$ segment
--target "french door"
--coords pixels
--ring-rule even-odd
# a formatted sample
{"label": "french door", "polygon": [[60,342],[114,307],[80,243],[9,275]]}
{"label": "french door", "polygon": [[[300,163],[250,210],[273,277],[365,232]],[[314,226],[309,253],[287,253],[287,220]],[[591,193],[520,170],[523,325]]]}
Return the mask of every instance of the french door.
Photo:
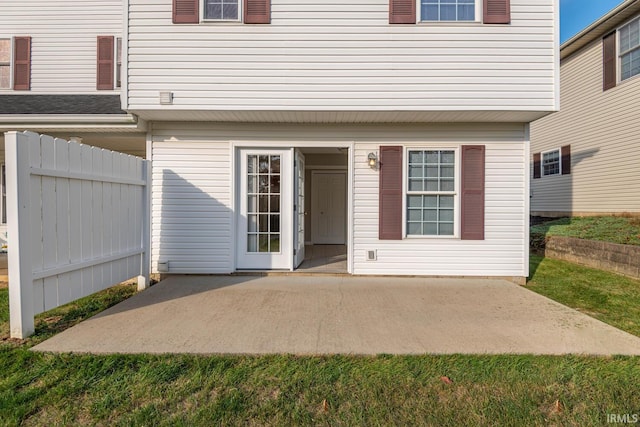
{"label": "french door", "polygon": [[238,153],[239,159],[236,179],[238,184],[238,208],[236,250],[236,265],[238,269],[293,269],[293,200],[292,189],[293,165],[291,149],[240,149]]}

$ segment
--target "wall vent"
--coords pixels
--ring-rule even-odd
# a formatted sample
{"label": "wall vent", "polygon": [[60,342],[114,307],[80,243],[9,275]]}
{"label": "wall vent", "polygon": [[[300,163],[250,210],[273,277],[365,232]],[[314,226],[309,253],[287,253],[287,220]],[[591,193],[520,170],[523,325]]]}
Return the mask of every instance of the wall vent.
{"label": "wall vent", "polygon": [[164,273],[169,272],[169,262],[167,261],[159,261],[157,265],[158,272],[160,273]]}
{"label": "wall vent", "polygon": [[366,253],[366,260],[369,261],[376,261],[377,259],[377,250],[367,250]]}

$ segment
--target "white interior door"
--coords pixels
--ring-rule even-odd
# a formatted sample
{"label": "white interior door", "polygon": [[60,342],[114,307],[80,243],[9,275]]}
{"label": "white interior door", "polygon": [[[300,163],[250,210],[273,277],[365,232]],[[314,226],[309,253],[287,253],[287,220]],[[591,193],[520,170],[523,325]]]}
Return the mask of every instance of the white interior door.
{"label": "white interior door", "polygon": [[240,149],[239,154],[236,182],[238,183],[238,200],[236,252],[236,265],[238,269],[291,269],[293,257],[292,248],[293,236],[292,211],[292,161],[291,150],[265,149]]}
{"label": "white interior door", "polygon": [[305,159],[300,150],[296,150],[295,154],[294,171],[294,268],[296,268],[304,261],[305,255],[305,228],[305,220],[304,216],[305,210]]}
{"label": "white interior door", "polygon": [[312,238],[314,244],[345,244],[346,240],[346,222],[347,218],[346,203],[346,173],[341,171],[334,172],[324,171],[313,171],[312,176]]}

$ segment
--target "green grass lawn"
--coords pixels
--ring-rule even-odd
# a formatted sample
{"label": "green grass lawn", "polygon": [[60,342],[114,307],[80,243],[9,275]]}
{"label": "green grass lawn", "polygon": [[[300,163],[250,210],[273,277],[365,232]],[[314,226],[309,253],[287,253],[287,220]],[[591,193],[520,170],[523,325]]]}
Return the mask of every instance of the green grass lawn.
{"label": "green grass lawn", "polygon": [[562,218],[550,221],[537,225],[531,227],[532,240],[535,242],[537,238],[548,236],[562,236],[609,242],[623,244],[636,245],[640,245],[640,218],[636,217],[612,216],[603,216],[599,217],[584,217]]}
{"label": "green grass lawn", "polygon": [[[432,425],[436,426],[485,425],[525,426],[536,425],[600,426],[606,424],[608,414],[640,414],[640,357],[525,356],[484,356],[462,355],[438,356],[388,356],[366,357],[352,356],[300,357],[288,355],[260,356],[114,355],[107,356],[42,354],[31,352],[29,348],[54,333],[131,295],[135,287],[120,286],[38,317],[36,334],[24,343],[5,339],[8,330],[7,289],[0,289],[0,332],[4,338],[0,345],[0,425],[292,425]],[[562,288],[569,283],[582,283],[583,288],[605,293],[607,298],[600,297],[600,305],[608,306],[616,300],[596,284],[627,280],[614,275],[599,276],[589,269],[534,257],[530,286],[539,293],[549,292],[555,282]],[[574,281],[559,282],[560,276],[574,276]],[[627,315],[637,319],[637,311]]]}
{"label": "green grass lawn", "polygon": [[558,260],[532,255],[530,261],[531,275],[527,288],[580,311],[616,327],[640,337],[640,280],[629,278],[619,275]]}

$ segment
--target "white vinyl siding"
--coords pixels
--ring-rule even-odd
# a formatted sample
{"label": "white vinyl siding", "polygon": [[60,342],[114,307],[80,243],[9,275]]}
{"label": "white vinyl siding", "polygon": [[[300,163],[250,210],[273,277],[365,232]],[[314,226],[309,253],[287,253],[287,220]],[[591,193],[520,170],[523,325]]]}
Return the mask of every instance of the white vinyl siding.
{"label": "white vinyl siding", "polygon": [[[353,144],[354,169],[350,171],[353,184],[353,228],[353,274],[403,274],[501,276],[527,276],[527,244],[526,161],[527,157],[524,124],[408,125],[309,125],[166,123],[155,122],[153,126],[153,245],[152,254],[154,271],[158,260],[169,261],[172,273],[227,273],[234,270],[232,243],[235,239],[233,224],[231,149],[233,143],[256,147],[297,145],[322,146]],[[379,172],[369,167],[367,157],[370,152],[378,152],[380,146],[397,144],[416,149],[441,147],[444,142],[447,147],[468,144],[486,144],[486,239],[482,241],[465,241],[458,239],[406,239],[399,241],[382,241],[378,239],[378,212]],[[377,262],[366,261],[367,250],[377,250]]]}
{"label": "white vinyl siding", "polygon": [[20,0],[1,0],[0,5],[0,14],[2,21],[0,28],[0,38],[7,38],[15,36],[31,36],[31,90],[19,94],[90,94],[97,93],[96,84],[96,40],[98,35],[121,35],[123,31],[123,4],[121,0],[70,0],[62,2],[56,2],[41,0],[26,1]]}
{"label": "white vinyl siding", "polygon": [[640,212],[640,200],[637,190],[640,186],[640,151],[637,146],[640,139],[640,127],[637,122],[640,115],[640,79],[630,79],[607,91],[602,91],[602,42],[600,38],[562,61],[561,69],[561,111],[534,122],[531,126],[531,153],[538,153],[571,144],[571,174],[531,179],[532,194],[531,203],[531,212],[542,214]]}
{"label": "white vinyl siding", "polygon": [[[164,0],[129,0],[129,109],[153,120],[153,113],[193,110],[256,111],[452,111],[461,110],[488,111],[551,111],[555,109],[555,0],[511,0],[512,20],[511,25],[453,24],[389,25],[389,0],[331,2],[313,1],[272,0],[270,25],[172,25],[171,20],[171,2]],[[173,106],[160,106],[158,100],[158,91],[169,90],[174,93]]]}

